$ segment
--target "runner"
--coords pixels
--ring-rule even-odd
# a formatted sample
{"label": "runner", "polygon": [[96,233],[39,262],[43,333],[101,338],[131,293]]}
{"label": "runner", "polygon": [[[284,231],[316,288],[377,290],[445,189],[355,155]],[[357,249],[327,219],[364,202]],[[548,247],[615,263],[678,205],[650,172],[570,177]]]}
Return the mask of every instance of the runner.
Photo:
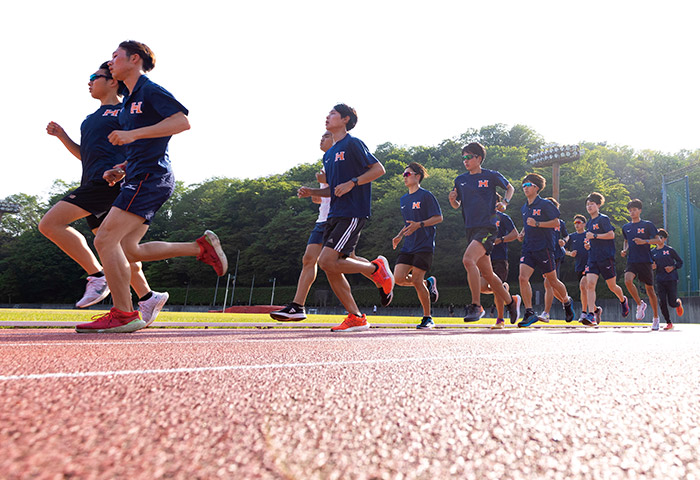
{"label": "runner", "polygon": [[334,292],[349,314],[341,324],[332,328],[333,332],[350,332],[368,330],[369,326],[365,314],[361,313],[352,295],[352,290],[344,274],[358,273],[371,275],[375,284],[382,286],[383,294],[388,297],[393,296],[394,278],[385,257],[381,256],[371,262],[358,258],[350,258],[357,244],[362,229],[371,213],[371,182],[383,175],[386,170],[369,151],[364,143],[348,133],[358,123],[355,110],[344,104],[337,104],[326,117],[326,127],[333,135],[336,144],[324,154],[323,161],[329,186],[324,189],[301,187],[297,193],[300,198],[311,196],[331,196],[330,210],[324,233],[324,245],[320,255],[318,264],[324,271]]}
{"label": "runner", "polygon": [[503,201],[499,203],[499,208],[504,210],[512,198],[515,189],[499,172],[481,168],[486,155],[486,149],[480,143],[474,142],[467,145],[462,149],[463,163],[467,171],[456,178],[453,189],[449,194],[449,202],[455,210],[461,207],[466,230],[467,246],[463,258],[463,264],[467,273],[472,302],[466,309],[464,321],[469,322],[477,321],[485,315],[480,299],[482,276],[494,289],[494,296],[500,298],[508,308],[511,322],[516,322],[519,315],[517,300],[503,286],[499,278],[494,274],[489,256],[497,233],[496,223],[497,219],[496,210],[496,187],[506,189]]}
{"label": "runner", "polygon": [[588,251],[585,247],[586,233],[585,231],[586,217],[580,214],[574,216],[574,222],[575,232],[570,234],[567,242],[565,246],[565,254],[575,259],[574,270],[579,281],[580,297],[582,308],[581,315],[578,321],[582,321],[586,318],[587,298],[586,273],[586,266],[588,258]]}
{"label": "runner", "polygon": [[112,131],[107,137],[112,145],[125,145],[126,163],[106,172],[103,177],[111,184],[124,178],[120,193],[97,233],[95,245],[101,258],[114,305],[110,311],[92,322],[76,326],[79,333],[132,332],[147,326],[138,311],[134,311],[129,288],[129,262],[162,260],[179,256],[194,256],[213,267],[218,276],[224,275],[228,267],[226,257],[215,234],[209,230],[194,242],[184,243],[157,242],[139,243],[148,229],[151,219],[173,192],[175,182],[171,169],[167,148],[170,137],[190,128],[187,109],[168,92],[144,75],[155,67],[155,56],[147,45],[135,41],[125,41],[119,45],[108,64],[113,78],[124,82],[129,91],[119,115],[121,129]]}
{"label": "runner", "polygon": [[540,320],[532,308],[532,289],[530,283],[530,276],[538,266],[544,277],[552,286],[554,296],[561,301],[565,311],[566,321],[570,322],[574,319],[573,303],[564,285],[557,277],[554,253],[555,244],[552,230],[560,225],[559,218],[560,214],[558,208],[551,202],[539,196],[539,192],[546,186],[546,179],[538,174],[531,173],[524,177],[522,185],[526,198],[526,202],[521,209],[524,227],[520,235],[523,237],[522,256],[520,262],[520,272],[519,279],[521,296],[526,309],[522,321],[518,323],[518,327],[528,327]]}
{"label": "runner", "polygon": [[[657,248],[652,250],[653,267],[656,271],[656,290],[660,308],[666,322],[666,326],[663,330],[669,330],[673,329],[673,323],[671,322],[668,307],[675,308],[676,313],[679,317],[683,317],[684,311],[682,301],[677,295],[677,286],[679,278],[677,272],[683,265],[683,261],[675,250],[666,244],[668,237],[667,231],[663,229],[658,229],[658,235],[660,242]],[[657,322],[652,324],[652,330],[659,330],[659,323],[657,318]]]}
{"label": "runner", "polygon": [[[90,95],[101,102],[100,108],[85,119],[81,125],[80,144],[76,144],[59,124],[51,121],[47,126],[47,133],[58,138],[70,153],[81,161],[82,171],[80,187],[67,195],[50,209],[43,217],[38,225],[40,232],[54,243],[88,273],[85,294],[75,305],[79,308],[85,308],[104,300],[110,293],[101,265],[89,247],[84,236],[70,224],[84,217],[90,229],[95,235],[120,190],[112,187],[101,177],[105,171],[124,161],[122,147],[112,145],[107,138],[108,134],[119,128],[118,115],[121,108],[121,92],[125,85],[113,78],[108,67],[108,62],[104,62],[90,77],[88,84]],[[151,292],[139,262],[130,262],[130,284],[140,299],[139,308],[145,321],[151,323],[169,297],[168,293]]]}
{"label": "runner", "polygon": [[414,287],[423,310],[423,317],[417,329],[431,329],[435,325],[431,315],[431,303],[435,302],[439,296],[436,279],[432,276],[425,280],[425,274],[431,268],[435,245],[436,225],[443,221],[442,213],[438,202],[432,193],[424,189],[420,185],[424,178],[428,176],[426,169],[420,163],[412,162],[405,168],[403,175],[404,183],[408,189],[408,193],[402,196],[400,200],[401,211],[405,225],[392,240],[392,245],[395,250],[403,238],[405,238],[403,246],[398,256],[394,271],[394,277],[397,285]]}
{"label": "runner", "polygon": [[653,312],[653,324],[659,325],[658,301],[654,288],[654,278],[650,245],[658,245],[662,243],[658,236],[658,230],[652,222],[641,219],[643,205],[640,199],[633,199],[626,205],[630,214],[631,222],[624,225],[622,229],[624,238],[623,247],[621,257],[627,257],[627,265],[624,276],[626,288],[637,304],[636,315],[636,321],[644,320],[647,304],[641,299],[633,280],[637,278],[644,284]]}
{"label": "runner", "polygon": [[[554,248],[555,267],[557,278],[561,277],[560,270],[561,262],[565,255],[565,251],[564,246],[568,240],[568,232],[564,221],[559,217],[559,226],[552,229]],[[553,304],[554,297],[553,288],[548,279],[544,276],[544,286],[545,290],[544,301],[545,303],[543,312],[538,317],[539,321],[548,323],[550,319],[549,313]],[[553,197],[545,197],[549,201],[559,210],[559,202]]]}
{"label": "runner", "polygon": [[595,306],[596,296],[596,287],[599,276],[603,277],[610,291],[614,293],[620,302],[623,317],[627,317],[630,311],[628,299],[616,282],[614,232],[612,225],[608,216],[600,213],[600,209],[605,202],[605,197],[597,192],[593,192],[586,198],[586,209],[590,216],[586,226],[586,238],[589,251],[586,276],[587,294],[586,319],[581,321],[585,325],[592,326],[600,324],[602,309]]}

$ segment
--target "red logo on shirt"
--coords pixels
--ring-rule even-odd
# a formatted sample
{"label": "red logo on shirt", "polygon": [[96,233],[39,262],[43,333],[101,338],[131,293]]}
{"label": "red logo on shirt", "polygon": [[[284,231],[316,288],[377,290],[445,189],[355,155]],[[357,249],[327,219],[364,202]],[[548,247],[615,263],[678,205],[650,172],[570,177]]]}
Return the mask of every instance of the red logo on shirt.
{"label": "red logo on shirt", "polygon": [[534,216],[541,216],[541,209],[533,209],[532,214]]}
{"label": "red logo on shirt", "polygon": [[638,234],[642,234],[645,233],[645,229],[643,228],[638,228],[637,231]]}
{"label": "red logo on shirt", "polygon": [[131,114],[141,114],[142,112],[142,102],[135,102],[131,104],[130,111]]}
{"label": "red logo on shirt", "polygon": [[344,151],[340,151],[342,152],[337,152],[335,156],[335,160],[336,162],[340,161],[344,161]]}
{"label": "red logo on shirt", "polygon": [[663,253],[662,251],[663,255],[669,255],[669,252],[671,251],[663,251]]}
{"label": "red logo on shirt", "polygon": [[592,227],[593,230],[599,230],[599,226],[598,224],[594,224]]}
{"label": "red logo on shirt", "polygon": [[114,110],[106,109],[102,116],[111,116],[115,117],[119,115],[120,109]]}
{"label": "red logo on shirt", "polygon": [[412,209],[420,209],[420,202],[413,202],[412,205]]}
{"label": "red logo on shirt", "polygon": [[497,228],[501,227],[500,226],[500,220],[497,220],[496,225]]}
{"label": "red logo on shirt", "polygon": [[488,180],[479,180],[478,184],[478,188],[482,188],[483,187],[488,188]]}

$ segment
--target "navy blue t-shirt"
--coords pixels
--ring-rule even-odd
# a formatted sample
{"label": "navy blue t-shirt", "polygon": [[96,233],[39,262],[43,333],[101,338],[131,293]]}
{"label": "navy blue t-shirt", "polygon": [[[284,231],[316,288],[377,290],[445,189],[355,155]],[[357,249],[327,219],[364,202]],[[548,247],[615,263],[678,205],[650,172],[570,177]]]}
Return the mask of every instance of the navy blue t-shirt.
{"label": "navy blue t-shirt", "polygon": [[524,233],[522,252],[534,252],[547,249],[548,250],[554,252],[554,239],[553,228],[534,227],[527,225],[527,219],[532,218],[539,222],[544,222],[559,218],[560,214],[559,210],[554,204],[538,195],[531,204],[525,203],[521,209],[525,235]]}
{"label": "navy blue t-shirt", "polygon": [[627,259],[627,263],[652,263],[651,252],[650,245],[646,244],[638,245],[632,240],[635,238],[640,238],[645,240],[654,239],[659,232],[653,223],[645,220],[641,220],[637,223],[628,223],[624,225],[622,229],[624,237],[627,241],[628,246]]}
{"label": "navy blue t-shirt", "polygon": [[468,171],[455,179],[454,186],[457,192],[457,200],[461,202],[461,206],[466,228],[472,228],[488,226],[495,226],[497,219],[495,207],[497,199],[496,186],[506,189],[509,183],[501,173],[483,168],[480,173],[471,175]]}
{"label": "navy blue t-shirt", "polygon": [[118,115],[123,105],[103,105],[95,112],[87,116],[81,125],[80,151],[82,166],[81,186],[93,181],[100,181],[106,184],[102,177],[105,171],[110,169],[115,165],[121,163],[125,160],[124,147],[112,145],[108,139],[108,135],[115,130],[120,130]]}
{"label": "navy blue t-shirt", "polygon": [[[402,215],[408,226],[408,220],[416,222],[424,221],[434,216],[442,214],[439,204],[437,200],[432,193],[420,187],[416,192],[403,195],[400,200],[401,210]],[[404,242],[401,251],[403,253],[434,252],[435,244],[436,226],[427,226],[422,228],[418,228],[413,234],[404,237]]]}
{"label": "navy blue t-shirt", "polygon": [[[662,248],[654,248],[651,253],[653,262],[656,264],[656,281],[679,281],[677,270],[683,267],[683,261],[673,247],[666,245]],[[672,272],[668,273],[665,269],[666,266],[674,266],[675,268]]]}
{"label": "navy blue t-shirt", "polygon": [[581,233],[574,232],[569,235],[569,239],[566,245],[566,249],[570,251],[576,251],[577,253],[574,258],[575,262],[575,272],[581,272],[585,270],[588,259],[588,250],[584,247],[586,233],[585,231]]}
{"label": "navy blue t-shirt", "polygon": [[[123,101],[124,106],[119,116],[119,120],[122,130],[131,130],[154,125],[178,112],[189,113],[187,109],[180,103],[167,90],[152,82],[147,76],[143,75],[138,79],[133,91]],[[148,173],[162,175],[171,171],[171,166],[168,151],[168,143],[171,136],[166,137],[141,139],[124,146],[127,160],[126,177],[127,182],[137,176]]]}
{"label": "navy blue t-shirt", "polygon": [[[589,261],[594,262],[600,262],[609,259],[614,259],[615,255],[615,247],[613,239],[606,240],[598,239],[590,239]],[[614,230],[609,218],[609,217],[603,214],[599,214],[595,219],[589,219],[586,225],[586,230],[589,232],[600,235]]]}
{"label": "navy blue t-shirt", "polygon": [[[511,217],[506,214],[501,212],[497,212],[497,219],[496,223],[497,231],[497,237],[501,238],[506,236],[515,229],[515,227]],[[495,260],[507,260],[508,243],[500,243],[494,246],[490,255],[492,261]]]}
{"label": "navy blue t-shirt", "polygon": [[331,200],[329,218],[336,217],[359,218],[371,216],[371,183],[355,186],[347,193],[339,198],[335,196],[334,191],[337,186],[363,174],[374,164],[379,162],[361,140],[346,134],[344,138],[337,142],[323,155],[323,162],[327,180],[330,188],[330,196]]}
{"label": "navy blue t-shirt", "polygon": [[552,229],[553,234],[554,248],[554,253],[555,259],[562,259],[565,255],[565,249],[559,245],[559,240],[568,237],[568,232],[564,221],[560,219],[559,222],[559,227]]}

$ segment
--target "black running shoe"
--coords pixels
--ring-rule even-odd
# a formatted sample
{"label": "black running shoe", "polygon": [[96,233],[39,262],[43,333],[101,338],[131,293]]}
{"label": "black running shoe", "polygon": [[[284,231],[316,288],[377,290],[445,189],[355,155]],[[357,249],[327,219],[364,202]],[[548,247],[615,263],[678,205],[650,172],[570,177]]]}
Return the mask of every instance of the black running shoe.
{"label": "black running shoe", "polygon": [[464,322],[474,322],[480,320],[484,316],[485,312],[482,306],[473,304],[467,306],[466,310],[466,314],[464,318]]}
{"label": "black running shoe", "polygon": [[382,307],[385,307],[389,305],[393,299],[393,291],[392,291],[388,294],[385,293],[382,287],[378,288],[380,299],[380,303]]}
{"label": "black running shoe", "polygon": [[573,301],[571,297],[568,297],[568,301],[567,303],[563,305],[565,313],[565,319],[567,323],[569,323],[574,320],[575,314],[573,308]]}
{"label": "black running shoe", "polygon": [[512,302],[506,306],[508,309],[510,317],[510,323],[515,324],[520,316],[521,296],[516,294],[512,296]]}
{"label": "black running shoe", "polygon": [[518,323],[518,327],[528,327],[539,321],[538,317],[535,313],[533,309],[529,308],[525,310],[524,318]]}
{"label": "black running shoe", "polygon": [[435,276],[430,276],[425,281],[430,295],[430,299],[431,303],[435,303],[439,297],[439,293],[437,289],[437,284]]}
{"label": "black running shoe", "polygon": [[419,329],[431,329],[435,327],[435,324],[432,318],[432,317],[427,316],[429,317],[423,317],[420,324],[415,328]]}
{"label": "black running shoe", "polygon": [[304,306],[291,302],[279,311],[270,312],[270,316],[274,319],[280,321],[300,321],[306,319],[305,309]]}

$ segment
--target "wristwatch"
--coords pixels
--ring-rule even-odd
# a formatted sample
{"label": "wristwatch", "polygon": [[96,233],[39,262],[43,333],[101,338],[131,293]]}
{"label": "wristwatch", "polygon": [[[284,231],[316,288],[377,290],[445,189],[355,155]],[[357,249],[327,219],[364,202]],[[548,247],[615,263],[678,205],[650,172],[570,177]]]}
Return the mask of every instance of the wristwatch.
{"label": "wristwatch", "polygon": [[596,239],[597,239],[598,235],[597,233],[594,233],[593,238]]}
{"label": "wristwatch", "polygon": [[424,221],[421,221],[420,224],[421,228],[424,228],[425,226]]}
{"label": "wristwatch", "polygon": [[354,184],[355,186],[359,186],[358,179],[357,177],[353,177],[352,179],[351,177],[351,180]]}

